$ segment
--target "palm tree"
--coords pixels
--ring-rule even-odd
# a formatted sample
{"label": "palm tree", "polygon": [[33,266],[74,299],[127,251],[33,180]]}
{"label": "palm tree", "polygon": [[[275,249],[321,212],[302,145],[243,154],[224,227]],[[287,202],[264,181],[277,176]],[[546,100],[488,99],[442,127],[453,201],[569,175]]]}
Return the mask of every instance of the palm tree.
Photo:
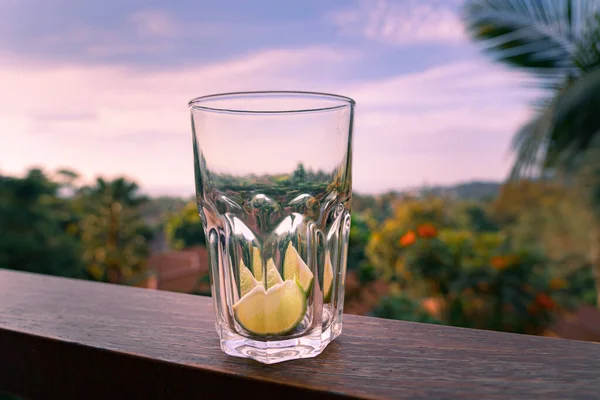
{"label": "palm tree", "polygon": [[81,237],[84,248],[84,260],[87,265],[88,271],[95,279],[107,281],[113,283],[120,283],[131,278],[136,274],[144,272],[146,259],[149,254],[148,240],[151,235],[150,229],[140,214],[140,206],[147,202],[147,198],[138,194],[138,185],[121,177],[110,182],[98,177],[95,185],[81,188],[77,196],[77,203],[82,214],[80,225]]}
{"label": "palm tree", "polygon": [[513,140],[513,149],[516,159],[511,176],[515,178],[542,176],[567,176],[586,197],[597,223],[595,231],[591,235],[591,261],[594,269],[599,308],[600,304],[600,155],[600,44],[600,0],[467,0],[464,7],[464,17],[467,29],[473,39],[485,45],[485,51],[492,54],[499,61],[531,74],[545,91],[546,95],[536,103],[537,115],[517,132]]}

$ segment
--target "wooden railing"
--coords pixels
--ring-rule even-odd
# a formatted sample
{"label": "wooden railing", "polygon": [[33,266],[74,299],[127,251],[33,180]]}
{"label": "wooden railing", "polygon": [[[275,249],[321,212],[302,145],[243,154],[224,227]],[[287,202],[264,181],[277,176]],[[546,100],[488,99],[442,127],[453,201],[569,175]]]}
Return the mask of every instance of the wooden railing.
{"label": "wooden railing", "polygon": [[343,334],[317,358],[268,365],[227,356],[219,350],[210,298],[0,270],[0,390],[33,399],[178,399],[195,398],[236,399],[399,398],[545,398],[600,398],[600,344],[466,329],[345,315]]}

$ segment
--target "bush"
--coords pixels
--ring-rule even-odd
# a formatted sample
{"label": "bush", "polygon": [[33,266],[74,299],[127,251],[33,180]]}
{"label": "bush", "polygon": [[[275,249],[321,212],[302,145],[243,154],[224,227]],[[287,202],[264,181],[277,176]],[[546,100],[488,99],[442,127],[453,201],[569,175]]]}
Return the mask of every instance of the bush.
{"label": "bush", "polygon": [[172,216],[167,222],[165,229],[168,243],[171,248],[176,250],[180,250],[184,248],[195,246],[205,246],[205,232],[198,211],[198,205],[193,201],[186,204],[182,211]]}
{"label": "bush", "polygon": [[421,305],[420,303],[404,295],[393,295],[382,298],[380,303],[371,314],[372,316],[382,318],[403,320],[407,321],[439,324],[440,321],[429,315]]}
{"label": "bush", "polygon": [[[387,220],[372,235],[367,250],[372,265],[390,281],[396,284],[401,295],[414,300],[432,298],[440,299],[439,318],[443,323],[459,326],[524,333],[540,333],[549,325],[558,310],[576,305],[581,296],[571,285],[577,281],[568,281],[542,252],[518,244],[493,224],[487,223],[488,217],[467,207],[468,216],[477,218],[460,219],[458,214],[453,214],[453,204],[439,199],[431,200],[425,199],[400,203],[395,212],[394,217]],[[380,312],[385,312],[389,315],[403,315],[408,305],[398,300],[396,305],[386,304]],[[581,277],[579,285],[589,286],[594,283]],[[470,219],[476,226],[472,227],[464,223]],[[395,307],[402,311],[394,314]]]}
{"label": "bush", "polygon": [[357,274],[357,276],[361,284],[366,284],[375,281],[377,278],[377,272],[376,268],[369,264],[364,264],[358,269]]}

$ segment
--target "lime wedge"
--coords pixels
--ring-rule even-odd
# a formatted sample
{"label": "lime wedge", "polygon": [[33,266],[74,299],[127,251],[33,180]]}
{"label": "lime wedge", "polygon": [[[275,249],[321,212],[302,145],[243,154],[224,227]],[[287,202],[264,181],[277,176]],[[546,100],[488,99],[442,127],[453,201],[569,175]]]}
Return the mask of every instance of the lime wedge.
{"label": "lime wedge", "polygon": [[285,281],[298,279],[302,289],[305,293],[308,296],[312,287],[313,277],[314,276],[307,265],[303,260],[290,241],[286,250],[284,258],[284,264],[283,271]]}
{"label": "lime wedge", "polygon": [[256,287],[259,283],[254,277],[252,273],[246,266],[242,260],[240,260],[240,296],[243,296],[249,292]]}
{"label": "lime wedge", "polygon": [[306,314],[307,302],[304,293],[297,280],[289,280],[275,285],[266,291],[262,285],[257,286],[233,305],[234,317],[243,328],[252,333],[260,336],[284,334],[296,328]]}
{"label": "lime wedge", "polygon": [[254,277],[259,281],[263,281],[262,260],[261,252],[259,248],[255,246],[253,246],[252,259],[252,271],[254,275]]}
{"label": "lime wedge", "polygon": [[325,259],[325,266],[323,280],[323,288],[324,302],[329,302],[331,299],[332,290],[333,276],[333,267],[331,262],[330,253],[327,251]]}
{"label": "lime wedge", "polygon": [[272,258],[270,258],[267,262],[267,289],[268,289],[274,286],[283,282],[283,280],[276,267]]}

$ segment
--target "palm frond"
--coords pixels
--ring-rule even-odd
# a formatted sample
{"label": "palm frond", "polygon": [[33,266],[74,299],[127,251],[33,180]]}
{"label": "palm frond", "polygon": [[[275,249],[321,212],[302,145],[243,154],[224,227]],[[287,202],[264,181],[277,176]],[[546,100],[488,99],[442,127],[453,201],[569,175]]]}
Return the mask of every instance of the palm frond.
{"label": "palm frond", "polygon": [[575,163],[578,157],[587,151],[600,133],[600,68],[585,75],[575,82],[557,97],[557,101],[554,109],[551,128],[549,132],[549,144],[547,162],[552,163],[560,162],[567,165]]}
{"label": "palm frond", "polygon": [[600,67],[600,12],[597,12],[588,16],[577,48],[577,53],[574,61],[578,68],[587,72]]}
{"label": "palm frond", "polygon": [[547,171],[567,170],[576,166],[588,158],[587,153],[600,138],[600,0],[465,0],[464,17],[467,28],[473,39],[486,44],[485,50],[494,55],[497,60],[526,71],[538,78],[536,85],[553,93],[551,100],[542,100],[536,104],[537,116],[515,135],[512,145],[516,160],[511,174],[512,178],[538,176]]}
{"label": "palm frond", "polygon": [[567,172],[579,168],[581,163],[588,159],[588,153],[600,139],[600,68],[585,75],[572,83],[568,84],[565,89],[558,92],[553,99],[547,100],[542,104],[537,116],[518,131],[513,140],[512,148],[516,155],[516,159],[511,175],[511,179],[538,176],[544,171],[560,168]]}
{"label": "palm frond", "polygon": [[512,142],[512,149],[516,157],[509,179],[519,179],[537,177],[544,171],[542,167],[545,163],[548,146],[548,133],[551,128],[553,116],[553,101],[548,101],[545,107],[541,108],[536,117],[522,127],[515,135]]}
{"label": "palm frond", "polygon": [[554,82],[561,82],[567,74],[577,74],[578,67],[574,61],[578,52],[578,44],[587,19],[600,9],[600,1],[594,0],[467,0],[464,7],[464,19],[468,31],[475,40],[487,44],[485,50],[491,53],[500,61],[526,70],[547,81]]}

